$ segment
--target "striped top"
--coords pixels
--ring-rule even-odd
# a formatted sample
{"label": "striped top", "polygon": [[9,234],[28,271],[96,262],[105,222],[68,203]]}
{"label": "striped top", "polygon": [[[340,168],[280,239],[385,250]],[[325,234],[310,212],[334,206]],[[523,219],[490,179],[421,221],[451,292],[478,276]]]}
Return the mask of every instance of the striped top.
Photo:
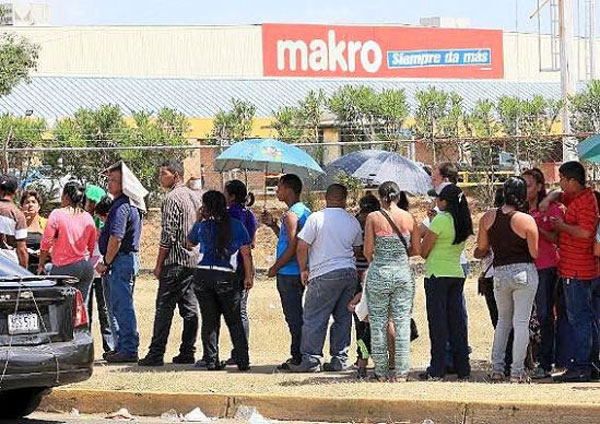
{"label": "striped top", "polygon": [[587,188],[575,196],[563,194],[561,202],[567,207],[564,222],[569,225],[575,225],[591,233],[590,237],[586,238],[578,238],[573,236],[565,231],[561,232],[559,236],[559,273],[562,278],[574,278],[584,280],[592,280],[600,275],[598,258],[593,255],[593,248],[598,222],[598,207],[596,199],[591,188]]}
{"label": "striped top", "polygon": [[195,267],[197,263],[197,253],[186,249],[185,247],[188,234],[194,225],[197,219],[197,212],[201,206],[201,197],[199,192],[191,190],[182,183],[178,183],[167,193],[163,202],[161,210],[162,216],[161,225],[160,248],[169,249],[169,253],[163,265],[180,265],[188,267]]}
{"label": "striped top", "polygon": [[3,199],[0,199],[0,249],[11,249],[15,247],[15,240],[21,240],[25,241],[27,237],[27,225],[25,216],[19,208],[11,201]]}

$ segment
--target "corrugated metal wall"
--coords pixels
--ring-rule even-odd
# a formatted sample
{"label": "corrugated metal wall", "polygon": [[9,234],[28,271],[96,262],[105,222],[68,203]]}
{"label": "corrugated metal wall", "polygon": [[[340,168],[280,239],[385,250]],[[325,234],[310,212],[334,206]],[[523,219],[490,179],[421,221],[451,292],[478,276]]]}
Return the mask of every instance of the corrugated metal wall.
{"label": "corrugated metal wall", "polygon": [[[260,78],[263,74],[261,29],[260,25],[250,26],[136,26],[60,27],[18,27],[11,29],[42,46],[37,75],[56,75],[205,78],[209,77]],[[506,80],[545,81],[560,81],[558,72],[539,72],[538,39],[536,34],[504,33],[504,72]],[[578,78],[585,79],[585,41],[581,39],[575,47],[579,59]],[[547,67],[550,60],[549,37],[545,37],[542,45],[543,65]],[[596,54],[598,68],[600,71],[600,54]],[[600,50],[600,41],[597,45]]]}

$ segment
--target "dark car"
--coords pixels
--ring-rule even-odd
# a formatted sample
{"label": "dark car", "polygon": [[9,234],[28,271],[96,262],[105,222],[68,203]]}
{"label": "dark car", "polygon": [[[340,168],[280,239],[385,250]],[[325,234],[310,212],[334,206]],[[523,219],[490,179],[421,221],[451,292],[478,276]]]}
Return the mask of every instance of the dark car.
{"label": "dark car", "polygon": [[74,278],[62,276],[37,276],[6,259],[0,256],[0,418],[18,418],[29,414],[34,411],[50,388],[86,380],[92,375],[93,355],[93,344],[84,303],[81,292],[73,287]]}

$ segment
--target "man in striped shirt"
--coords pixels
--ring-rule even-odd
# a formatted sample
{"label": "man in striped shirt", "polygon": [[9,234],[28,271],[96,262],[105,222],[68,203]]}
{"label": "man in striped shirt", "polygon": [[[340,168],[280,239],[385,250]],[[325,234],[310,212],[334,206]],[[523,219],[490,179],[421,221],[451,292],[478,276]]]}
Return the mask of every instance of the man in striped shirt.
{"label": "man in striped shirt", "polygon": [[184,364],[193,364],[195,360],[195,345],[198,327],[198,304],[193,288],[193,269],[197,264],[197,253],[186,249],[187,236],[196,221],[197,212],[201,206],[201,198],[198,192],[190,189],[183,183],[184,170],[181,162],[171,160],[161,164],[159,176],[161,185],[167,192],[162,205],[161,233],[158,257],[154,273],[159,282],[157,297],[153,336],[147,356],[139,361],[139,366],[162,366],[167,342],[176,304],[184,322],[179,355],[173,358],[173,363]]}
{"label": "man in striped shirt", "polygon": [[555,228],[559,233],[559,272],[563,285],[568,321],[572,329],[571,340],[573,358],[566,372],[554,377],[557,382],[583,382],[591,380],[592,365],[598,363],[598,327],[595,318],[595,299],[597,295],[594,282],[600,275],[598,258],[594,256],[593,249],[599,214],[597,201],[592,189],[586,186],[585,168],[578,162],[565,162],[559,169],[561,192],[551,192],[540,206],[541,211],[547,210],[550,202],[558,200],[567,207],[564,220],[551,216]]}

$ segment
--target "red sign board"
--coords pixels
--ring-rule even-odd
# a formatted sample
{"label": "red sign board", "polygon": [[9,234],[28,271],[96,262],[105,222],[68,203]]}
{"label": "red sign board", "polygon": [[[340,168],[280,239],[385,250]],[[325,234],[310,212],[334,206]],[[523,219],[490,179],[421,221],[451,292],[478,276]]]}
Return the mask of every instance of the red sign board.
{"label": "red sign board", "polygon": [[499,79],[503,77],[503,35],[501,30],[448,29],[442,28],[375,26],[345,26],[278,24],[263,24],[262,29],[263,55],[263,72],[265,76],[304,77],[416,78],[462,78]]}

